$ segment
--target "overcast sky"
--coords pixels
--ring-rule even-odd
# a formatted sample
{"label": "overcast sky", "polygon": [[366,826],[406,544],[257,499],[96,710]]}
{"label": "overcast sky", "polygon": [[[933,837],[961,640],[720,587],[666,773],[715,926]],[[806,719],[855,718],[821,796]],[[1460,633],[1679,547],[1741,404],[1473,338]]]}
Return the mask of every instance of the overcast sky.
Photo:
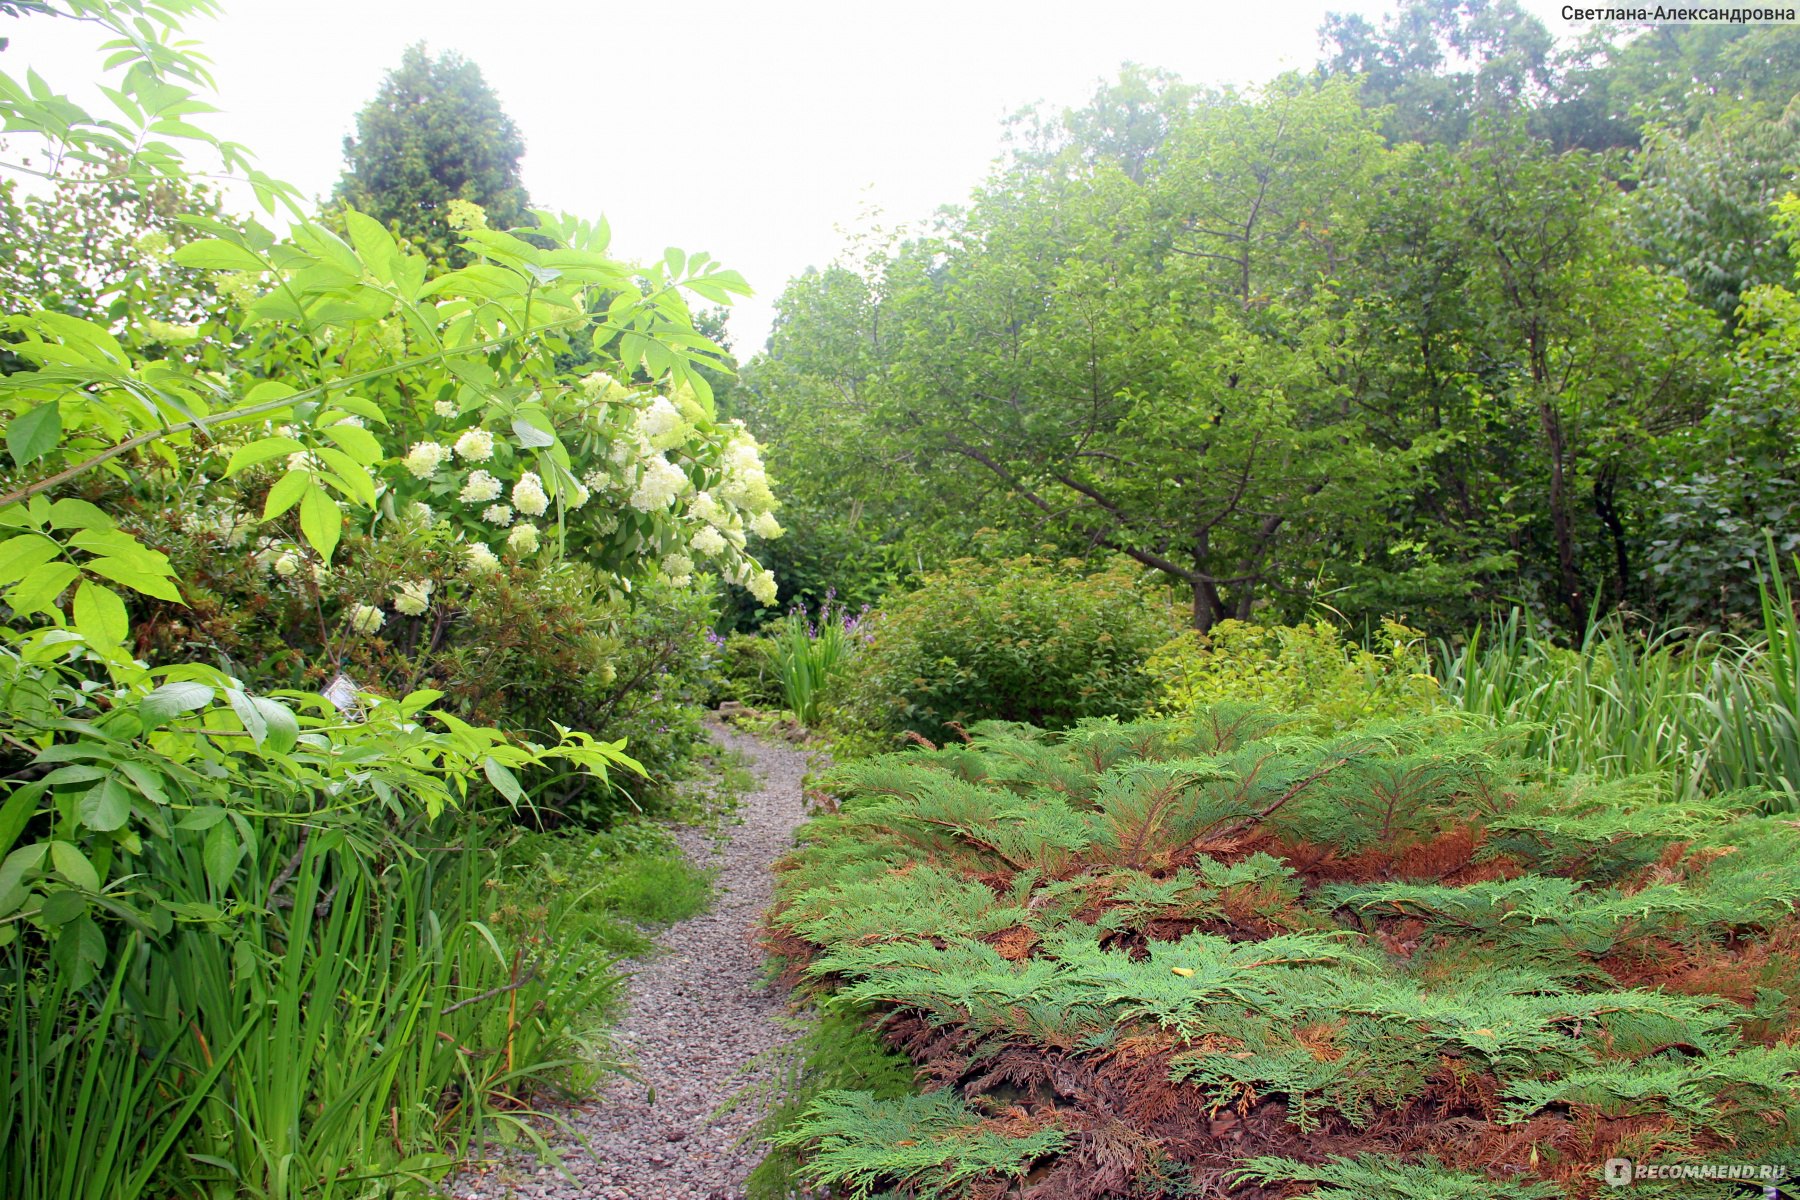
{"label": "overcast sky", "polygon": [[[839,253],[842,234],[878,208],[886,224],[916,222],[965,197],[1000,150],[1003,118],[1032,102],[1077,105],[1126,61],[1166,68],[1200,84],[1253,83],[1316,60],[1318,27],[1328,9],[1386,12],[1385,0],[1116,1],[1078,4],[1054,0],[834,0],[687,0],[636,4],[443,0],[224,0],[222,17],[188,27],[215,61],[221,109],[209,127],[254,149],[264,170],[322,198],[341,171],[341,141],[407,45],[420,40],[476,61],[525,137],[524,180],[537,206],[609,218],[622,256],[651,256],[667,245],[708,253],[743,272],[759,293],[733,310],[732,338],[741,357],[761,348],[778,294],[790,277]],[[30,64],[62,91],[88,81],[97,62],[50,20],[27,18],[0,22],[13,44],[0,61],[16,77]],[[1524,0],[1559,36],[1574,32],[1558,17],[1559,0]]]}

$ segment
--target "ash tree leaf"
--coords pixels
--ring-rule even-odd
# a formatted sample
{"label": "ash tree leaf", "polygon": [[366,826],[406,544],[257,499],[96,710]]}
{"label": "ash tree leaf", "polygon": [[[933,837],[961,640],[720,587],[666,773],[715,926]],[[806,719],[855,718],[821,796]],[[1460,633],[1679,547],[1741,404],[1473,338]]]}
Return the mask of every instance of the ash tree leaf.
{"label": "ash tree leaf", "polygon": [[226,477],[231,477],[241,471],[280,456],[304,451],[306,447],[296,439],[284,436],[271,436],[238,448],[232,453],[225,472]]}
{"label": "ash tree leaf", "polygon": [[483,771],[489,781],[502,795],[515,804],[521,802],[524,797],[522,788],[513,772],[491,755],[483,760]]}
{"label": "ash tree leaf", "polygon": [[208,829],[203,848],[203,860],[208,880],[217,891],[224,891],[231,882],[243,853],[243,849],[230,822],[221,821]]}
{"label": "ash tree leaf", "polygon": [[283,754],[290,752],[298,742],[299,730],[297,719],[291,710],[279,702],[265,697],[252,696],[248,699],[263,720],[267,731],[267,746],[273,752]]}
{"label": "ash tree leaf", "polygon": [[51,562],[30,570],[14,588],[7,601],[18,615],[26,615],[49,610],[56,599],[81,573],[73,564],[63,562]]}
{"label": "ash tree leaf", "polygon": [[59,404],[53,401],[38,406],[12,419],[8,424],[6,439],[8,450],[16,465],[21,467],[47,454],[58,445],[62,432],[62,422]]}
{"label": "ash tree leaf", "polygon": [[300,520],[302,532],[307,541],[317,550],[325,562],[329,563],[342,532],[342,515],[338,504],[322,489],[316,487],[306,492],[300,506]]}
{"label": "ash tree leaf", "polygon": [[222,239],[203,239],[184,244],[175,250],[173,257],[177,264],[190,268],[206,270],[238,270],[260,273],[268,267],[256,254],[244,247]]}
{"label": "ash tree leaf", "polygon": [[180,681],[163,684],[146,695],[139,705],[139,716],[150,727],[161,724],[178,715],[205,707],[212,702],[215,692],[210,686],[191,681]]}
{"label": "ash tree leaf", "polygon": [[267,521],[284,513],[298,503],[312,485],[311,475],[303,470],[294,469],[285,474],[269,491],[263,511],[263,520]]}
{"label": "ash tree leaf", "polygon": [[98,875],[91,863],[73,843],[58,840],[50,842],[49,849],[51,864],[55,872],[71,883],[90,892],[98,892],[100,885]]}
{"label": "ash tree leaf", "polygon": [[514,420],[512,424],[513,431],[521,446],[530,449],[546,448],[555,444],[556,438],[554,434],[522,417]]}
{"label": "ash tree leaf", "polygon": [[91,643],[99,645],[122,645],[131,630],[125,602],[114,590],[84,578],[76,589],[73,605],[74,622],[77,629]]}
{"label": "ash tree leaf", "polygon": [[235,688],[230,688],[225,690],[228,703],[241,722],[246,733],[250,735],[252,742],[259,747],[263,745],[268,735],[267,722],[245,692]]}
{"label": "ash tree leaf", "polygon": [[131,814],[131,794],[117,775],[110,774],[84,794],[78,805],[77,812],[83,826],[99,832],[109,832],[125,825]]}

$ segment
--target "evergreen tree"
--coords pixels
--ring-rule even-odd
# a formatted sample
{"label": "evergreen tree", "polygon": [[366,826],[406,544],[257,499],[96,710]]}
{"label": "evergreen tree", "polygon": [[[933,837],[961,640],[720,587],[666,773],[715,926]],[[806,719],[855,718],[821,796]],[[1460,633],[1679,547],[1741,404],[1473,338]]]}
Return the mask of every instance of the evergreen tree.
{"label": "evergreen tree", "polygon": [[346,168],[333,195],[440,256],[449,248],[448,202],[461,199],[483,207],[489,226],[506,230],[525,221],[529,200],[518,171],[525,144],[477,65],[452,52],[433,58],[422,43],[408,48],[397,70],[391,71],[374,99],[358,115],[356,136],[344,139]]}

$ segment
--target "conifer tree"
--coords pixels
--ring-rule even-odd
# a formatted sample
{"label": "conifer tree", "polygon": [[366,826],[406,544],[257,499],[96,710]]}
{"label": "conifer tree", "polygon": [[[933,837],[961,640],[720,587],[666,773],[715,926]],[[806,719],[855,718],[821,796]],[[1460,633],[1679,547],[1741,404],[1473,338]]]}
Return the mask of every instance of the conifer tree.
{"label": "conifer tree", "polygon": [[388,74],[375,98],[358,114],[356,134],[344,140],[346,166],[333,197],[373,217],[438,256],[449,247],[448,205],[453,199],[471,202],[485,210],[488,226],[505,230],[524,221],[529,201],[518,170],[525,144],[477,65],[451,51],[433,58],[422,42],[407,49],[398,68]]}

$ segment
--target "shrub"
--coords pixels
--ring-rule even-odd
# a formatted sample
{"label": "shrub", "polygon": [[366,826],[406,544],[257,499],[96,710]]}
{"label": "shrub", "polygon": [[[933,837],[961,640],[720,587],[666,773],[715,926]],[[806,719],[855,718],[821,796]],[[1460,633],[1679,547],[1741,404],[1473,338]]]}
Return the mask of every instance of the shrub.
{"label": "shrub", "polygon": [[719,665],[713,680],[710,698],[715,701],[733,701],[753,707],[766,707],[780,704],[782,698],[774,644],[769,638],[752,634],[732,633],[721,637],[714,634],[712,640],[719,657]]}
{"label": "shrub", "polygon": [[1158,649],[1145,667],[1161,686],[1156,708],[1172,715],[1191,714],[1221,703],[1244,703],[1297,714],[1319,733],[1346,729],[1370,719],[1402,717],[1428,711],[1440,702],[1438,685],[1429,672],[1429,656],[1422,634],[1392,620],[1383,621],[1380,635],[1361,648],[1346,642],[1338,628],[1322,620],[1309,625],[1265,626],[1225,619],[1203,634],[1187,630]]}
{"label": "shrub", "polygon": [[1434,718],[1326,739],[1271,734],[1291,721],[1222,707],[1181,719],[1082,722],[1061,735],[1003,722],[976,727],[971,743],[841,765],[823,783],[836,805],[801,831],[801,849],[782,864],[769,941],[814,999],[838,1014],[859,1015],[920,1067],[924,1097],[852,1082],[810,1098],[772,1140],[799,1159],[800,1186],[848,1194],[1005,1195],[1029,1172],[1032,1195],[1154,1199],[1238,1193],[1243,1180],[1327,1185],[1317,1194],[1356,1199],[1592,1197],[1605,1158],[1791,1163],[1800,1139],[1800,875],[1792,871],[1792,829],[1718,805],[1676,805],[1644,786],[1579,787],[1543,779],[1541,766],[1499,756],[1474,733],[1444,734]]}
{"label": "shrub", "polygon": [[1076,575],[1077,564],[1024,558],[992,563],[964,559],[926,577],[915,591],[893,598],[873,626],[873,641],[858,655],[849,680],[846,718],[871,730],[897,734],[910,731],[937,742],[956,735],[952,726],[987,719],[1024,721],[1049,728],[1065,728],[1083,717],[1140,715],[1155,698],[1155,680],[1143,670],[1144,660],[1178,628],[1171,610],[1137,584],[1133,573],[1117,567],[1092,575]]}

